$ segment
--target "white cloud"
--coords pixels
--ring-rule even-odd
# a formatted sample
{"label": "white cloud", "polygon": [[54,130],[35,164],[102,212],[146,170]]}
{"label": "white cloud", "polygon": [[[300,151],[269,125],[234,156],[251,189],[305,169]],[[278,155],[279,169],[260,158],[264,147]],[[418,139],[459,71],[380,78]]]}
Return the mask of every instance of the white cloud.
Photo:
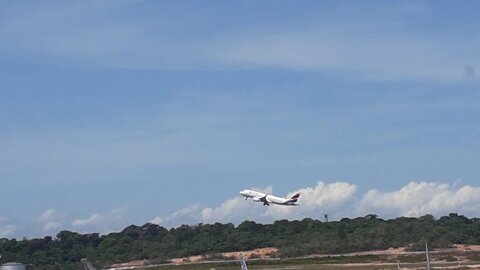
{"label": "white cloud", "polygon": [[83,66],[95,66],[121,68],[155,69],[162,68],[179,68],[191,65],[191,62],[198,62],[206,52],[198,42],[190,42],[175,38],[166,28],[158,25],[174,24],[166,14],[159,19],[137,18],[132,17],[126,18],[121,15],[125,10],[131,10],[133,1],[92,1],[94,2],[43,4],[19,4],[9,10],[9,14],[0,19],[0,36],[6,37],[0,45],[0,51],[27,53],[31,56],[42,55],[66,65]]}
{"label": "white cloud", "polygon": [[[426,36],[398,25],[374,20],[358,21],[353,18],[342,25],[338,23],[313,23],[302,25],[298,28],[286,27],[279,31],[278,26],[264,25],[255,25],[255,29],[240,29],[230,26],[201,39],[193,35],[184,35],[180,38],[166,29],[175,27],[178,21],[166,14],[159,19],[123,18],[122,11],[138,7],[127,2],[115,1],[68,3],[50,5],[24,4],[12,9],[0,22],[0,36],[7,37],[1,42],[0,51],[27,53],[45,56],[71,65],[150,69],[216,69],[220,68],[233,69],[279,68],[299,70],[340,71],[344,77],[381,80],[418,79],[431,79],[444,81],[461,80],[467,61],[475,63],[480,61],[476,54],[477,40],[468,35],[456,36],[456,40],[463,41],[451,43],[451,33],[436,33]],[[417,4],[404,7],[409,10],[423,10],[422,6]]]}
{"label": "white cloud", "polygon": [[97,232],[102,234],[107,233],[114,231],[123,229],[124,227],[128,225],[125,219],[125,214],[128,208],[118,208],[113,210],[106,214],[94,213],[90,217],[86,218],[78,218],[73,221],[72,224],[73,229],[83,233]]}
{"label": "white cloud", "polygon": [[42,228],[44,232],[55,231],[61,228],[62,227],[62,223],[58,222],[48,222],[44,224]]}
{"label": "white cloud", "polygon": [[[290,220],[308,218],[322,219],[324,213],[328,213],[332,220],[348,217],[363,216],[370,213],[379,215],[385,218],[394,218],[400,216],[420,216],[426,214],[432,214],[436,216],[446,215],[452,212],[457,212],[469,216],[480,216],[480,188],[467,185],[459,186],[459,180],[452,186],[440,183],[412,182],[396,191],[386,192],[373,189],[362,196],[357,196],[357,185],[341,182],[326,183],[319,181],[315,186],[297,189],[286,196],[290,196],[297,192],[301,193],[299,201],[300,206],[291,207],[272,205],[267,207],[251,201],[245,201],[242,197],[238,196],[227,200],[216,207],[201,208],[196,204],[180,210],[165,218],[157,217],[150,222],[166,226],[177,226],[181,224],[187,224],[223,222],[231,222],[237,224],[245,220],[253,220],[259,222],[269,223],[281,219],[286,219]],[[272,194],[272,188],[270,187],[261,191]]]}
{"label": "white cloud", "polygon": [[42,222],[46,221],[50,221],[57,218],[57,214],[55,210],[53,209],[49,209],[42,213],[38,219],[38,221]]}
{"label": "white cloud", "polygon": [[[280,32],[262,30],[255,33],[237,34],[231,37],[223,37],[218,40],[218,57],[225,61],[245,67],[256,68],[276,68],[300,70],[316,70],[339,71],[352,78],[365,79],[384,80],[425,79],[440,81],[453,81],[462,80],[464,67],[470,56],[474,55],[475,47],[470,46],[471,42],[455,43],[447,42],[448,37],[440,36],[419,37],[413,34],[386,28],[372,32],[372,25],[364,25],[360,24],[351,25],[327,25],[310,26],[308,30],[288,30]],[[459,55],[458,51],[464,53]],[[478,62],[478,58],[473,62]]]}
{"label": "white cloud", "polygon": [[[341,217],[342,213],[347,213],[346,209],[353,209],[346,204],[354,199],[357,188],[355,185],[342,182],[336,182],[328,184],[319,181],[316,186],[299,189],[287,195],[287,197],[299,192],[301,196],[299,200],[300,206],[294,207],[290,207],[274,205],[267,206],[244,199],[240,195],[227,200],[216,207],[210,207],[200,208],[199,205],[194,205],[178,211],[166,218],[157,217],[151,221],[153,223],[171,226],[177,225],[185,223],[192,224],[200,222],[204,223],[225,222],[231,222],[237,224],[245,220],[253,220],[259,222],[272,222],[278,219],[302,219],[308,217],[321,218],[325,210],[335,213],[333,217]],[[264,189],[253,188],[264,193],[273,194],[272,186]]]}
{"label": "white cloud", "polygon": [[77,219],[72,223],[73,227],[80,228],[88,226],[96,226],[100,224],[107,219],[104,216],[97,213],[96,213],[85,219]]}
{"label": "white cloud", "polygon": [[379,214],[386,217],[407,216],[420,216],[425,214],[444,215],[454,211],[465,215],[476,216],[480,216],[480,187],[474,187],[467,185],[457,187],[442,183],[415,182],[411,182],[397,191],[387,192],[381,191],[374,189],[367,192],[361,201],[358,210],[361,214],[372,213]]}
{"label": "white cloud", "polygon": [[179,210],[175,212],[171,215],[165,218],[160,217],[156,217],[150,221],[151,223],[170,227],[175,227],[179,225],[186,224],[190,223],[193,220],[198,220],[199,213],[201,208],[199,204],[193,204]]}
{"label": "white cloud", "polygon": [[352,208],[346,204],[353,199],[357,191],[356,185],[343,182],[337,182],[326,184],[320,181],[315,187],[309,187],[300,189],[289,194],[288,197],[296,193],[300,193],[301,195],[299,202],[301,207],[272,207],[267,210],[268,215],[275,219],[280,219],[284,218],[291,219],[297,219],[309,217],[314,218],[321,218],[326,210],[332,218],[339,217],[343,214],[350,215],[347,211]]}
{"label": "white cloud", "polygon": [[[258,220],[265,216],[265,208],[262,204],[249,202],[246,201],[239,195],[224,202],[220,206],[213,208],[205,208],[201,210],[201,221],[205,223],[209,223],[221,221],[224,222],[231,222],[238,223],[244,220]],[[272,187],[268,187],[264,189],[254,189],[266,193],[272,193]]]}
{"label": "white cloud", "polygon": [[[181,209],[166,217],[156,217],[149,222],[168,227],[176,227],[183,224],[212,223],[217,222],[238,224],[245,220],[251,220],[263,223],[270,223],[276,220],[283,219],[291,220],[307,218],[321,219],[326,210],[333,221],[345,217],[363,216],[367,214],[377,214],[383,218],[393,218],[401,216],[421,216],[427,214],[431,214],[438,217],[454,212],[471,217],[480,217],[480,187],[462,184],[461,180],[457,180],[452,184],[433,182],[412,182],[397,190],[387,191],[372,189],[362,195],[357,194],[357,185],[345,182],[339,182],[327,183],[320,181],[311,187],[299,188],[286,196],[290,196],[297,192],[301,193],[299,201],[300,206],[288,207],[275,205],[265,206],[250,200],[246,201],[239,195],[229,199],[215,207],[202,207],[198,204],[193,204]],[[86,218],[79,218],[71,222],[71,228],[82,233],[93,232],[106,233],[123,229],[127,225],[124,219],[126,208],[117,208],[105,214],[95,213]],[[46,209],[35,221],[38,226],[44,233],[61,229],[65,215],[54,209]],[[10,237],[21,229],[6,218],[0,216],[0,237]],[[262,189],[256,189],[270,194],[274,193],[272,187]]]}
{"label": "white cloud", "polygon": [[65,213],[61,213],[55,210],[50,208],[43,212],[36,220],[44,233],[54,233],[63,226],[63,221],[66,215]]}
{"label": "white cloud", "polygon": [[149,221],[151,223],[163,226],[165,226],[164,222],[165,222],[163,218],[158,216],[153,219]]}
{"label": "white cloud", "polygon": [[237,223],[246,220],[255,220],[259,218],[264,211],[264,207],[260,204],[250,204],[249,202],[245,202],[243,198],[237,197],[228,200],[224,202],[219,206],[214,208],[205,208],[201,210],[201,221],[205,223],[210,223],[222,221],[225,222],[233,222]]}
{"label": "white cloud", "polygon": [[[290,207],[273,205],[266,207],[261,204],[249,202],[240,197],[233,198],[228,200],[218,207],[214,208],[206,208],[202,210],[202,222],[212,222],[222,220],[238,223],[244,220],[253,220],[265,222],[271,222],[278,219],[300,219],[308,217],[320,218],[324,211],[341,212],[341,207],[345,207],[346,203],[351,200],[357,191],[357,186],[342,182],[337,182],[326,184],[320,181],[316,186],[304,188],[294,191],[286,196],[289,197],[296,193],[301,193],[299,201],[300,206],[294,207]],[[270,187],[262,192],[264,192],[272,194],[272,188]]]}

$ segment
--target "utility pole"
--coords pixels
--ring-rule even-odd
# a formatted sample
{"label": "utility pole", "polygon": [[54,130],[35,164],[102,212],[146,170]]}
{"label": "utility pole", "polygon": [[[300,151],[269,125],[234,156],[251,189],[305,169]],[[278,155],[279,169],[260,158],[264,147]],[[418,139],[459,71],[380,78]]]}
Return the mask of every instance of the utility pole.
{"label": "utility pole", "polygon": [[248,270],[244,257],[243,252],[240,256],[240,258],[241,270]]}
{"label": "utility pole", "polygon": [[84,270],[96,270],[95,266],[94,268],[93,266],[86,258],[82,258],[81,261],[82,265],[83,263]]}
{"label": "utility pole", "polygon": [[426,261],[426,266],[427,270],[431,270],[430,260],[429,255],[428,245],[426,239],[425,241],[425,245]]}

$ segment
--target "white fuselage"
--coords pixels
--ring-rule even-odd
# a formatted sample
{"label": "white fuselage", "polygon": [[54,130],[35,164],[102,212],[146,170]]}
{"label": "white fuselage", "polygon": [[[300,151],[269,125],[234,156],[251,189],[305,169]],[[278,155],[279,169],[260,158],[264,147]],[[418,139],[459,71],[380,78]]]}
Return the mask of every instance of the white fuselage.
{"label": "white fuselage", "polygon": [[[259,202],[263,202],[265,206],[271,203],[281,205],[299,205],[297,204],[296,203],[297,199],[289,198],[283,198],[272,195],[265,193],[260,192],[246,189],[241,191],[240,194],[246,198],[244,199],[252,198],[253,201]],[[299,195],[293,195],[298,198]]]}

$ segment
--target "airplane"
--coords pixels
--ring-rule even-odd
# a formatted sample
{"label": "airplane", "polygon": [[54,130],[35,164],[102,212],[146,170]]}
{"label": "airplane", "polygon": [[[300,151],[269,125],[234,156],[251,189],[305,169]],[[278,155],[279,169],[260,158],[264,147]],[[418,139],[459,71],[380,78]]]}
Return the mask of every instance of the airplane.
{"label": "airplane", "polygon": [[283,198],[268,194],[252,190],[245,189],[240,192],[240,195],[244,196],[246,201],[248,198],[252,198],[253,201],[258,202],[263,202],[263,205],[267,205],[266,206],[270,205],[270,203],[279,205],[292,206],[298,206],[297,202],[300,195],[300,193],[296,193],[296,194],[289,198]]}

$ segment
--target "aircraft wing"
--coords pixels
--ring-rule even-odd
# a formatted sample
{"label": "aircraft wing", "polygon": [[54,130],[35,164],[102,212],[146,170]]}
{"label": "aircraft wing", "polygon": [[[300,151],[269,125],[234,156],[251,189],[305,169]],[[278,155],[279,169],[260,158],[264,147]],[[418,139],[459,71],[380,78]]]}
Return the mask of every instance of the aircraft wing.
{"label": "aircraft wing", "polygon": [[266,195],[262,197],[254,197],[253,199],[254,201],[263,202],[270,202],[267,200],[267,196],[269,195]]}

